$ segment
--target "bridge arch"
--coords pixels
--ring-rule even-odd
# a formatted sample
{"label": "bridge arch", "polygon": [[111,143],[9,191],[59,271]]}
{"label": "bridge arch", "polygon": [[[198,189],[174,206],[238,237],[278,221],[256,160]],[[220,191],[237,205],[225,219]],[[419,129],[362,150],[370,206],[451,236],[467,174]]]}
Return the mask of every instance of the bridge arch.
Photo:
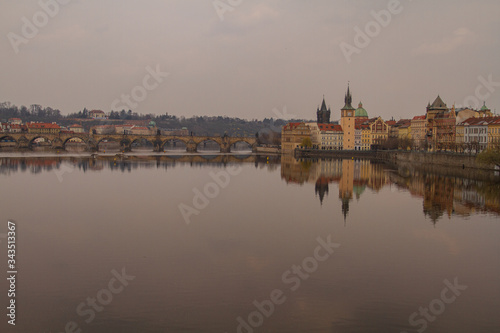
{"label": "bridge arch", "polygon": [[[223,147],[223,144],[214,138],[205,138],[196,143],[196,150],[199,151],[222,151]],[[214,145],[210,143],[214,143],[219,147],[217,148],[210,148],[206,149],[207,144]]]}
{"label": "bridge arch", "polygon": [[50,139],[49,136],[42,134],[37,134],[29,139],[28,147],[31,148],[32,148],[35,142],[35,140],[43,138],[46,142],[50,143],[51,146],[54,140],[55,139]]}
{"label": "bridge arch", "polygon": [[88,145],[89,141],[87,138],[81,136],[75,135],[74,136],[70,136],[62,140],[62,146],[65,147],[68,142],[73,139],[78,139],[82,141],[84,143]]}
{"label": "bridge arch", "polygon": [[163,151],[171,145],[171,146],[176,147],[180,142],[180,145],[181,149],[173,149],[176,150],[187,150],[187,148],[189,140],[179,138],[175,137],[172,137],[161,142],[160,150]]}
{"label": "bridge arch", "polygon": [[[240,144],[245,144],[249,151],[252,151],[254,147],[254,144],[253,144],[247,140],[243,138],[239,139],[236,139],[231,141],[231,143],[230,147],[231,151],[233,151],[236,145],[238,144],[242,145]],[[244,151],[246,151],[245,149]]]}
{"label": "bridge arch", "polygon": [[[0,136],[0,143],[3,143],[14,142],[15,144],[11,146],[13,147],[18,147],[19,143],[17,139],[16,141],[16,138],[8,134],[3,134],[1,135]],[[1,146],[0,144],[0,148],[4,145],[2,144]]]}

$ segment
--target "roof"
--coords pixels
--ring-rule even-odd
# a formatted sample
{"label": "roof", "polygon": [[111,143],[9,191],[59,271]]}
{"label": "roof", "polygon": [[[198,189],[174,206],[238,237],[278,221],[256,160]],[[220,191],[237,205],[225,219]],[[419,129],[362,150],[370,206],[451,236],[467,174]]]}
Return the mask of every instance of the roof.
{"label": "roof", "polygon": [[483,111],[489,111],[490,110],[485,104],[485,102],[483,102],[483,105],[480,110]]}
{"label": "roof", "polygon": [[78,124],[74,124],[69,126],[71,128],[82,128],[82,126]]}
{"label": "roof", "polygon": [[357,109],[356,109],[355,113],[355,117],[364,117],[368,118],[368,114],[366,110],[363,108],[363,104],[360,102]]}
{"label": "roof", "polygon": [[424,115],[420,115],[422,116],[417,116],[413,117],[412,121],[413,120],[425,120],[426,118],[426,116]]}
{"label": "roof", "polygon": [[104,114],[105,113],[101,110],[93,110],[88,113],[100,113]]}
{"label": "roof", "polygon": [[304,124],[301,122],[291,122],[287,124],[284,127],[284,129],[293,129],[297,127],[301,124]]}
{"label": "roof", "polygon": [[499,124],[500,118],[500,117],[486,117],[478,118],[472,117],[458,124],[460,126],[468,125],[469,126],[486,126],[490,124]]}
{"label": "roof", "polygon": [[437,97],[430,107],[430,109],[447,109],[447,107],[445,103],[443,101],[439,95]]}
{"label": "roof", "polygon": [[37,129],[60,129],[60,126],[56,124],[48,123],[29,123],[27,124],[28,128]]}
{"label": "roof", "polygon": [[332,124],[318,124],[320,131],[338,131],[342,132],[342,128],[340,125]]}
{"label": "roof", "polygon": [[391,125],[389,126],[393,126],[396,125],[396,121],[392,120],[388,121],[386,121],[386,124]]}

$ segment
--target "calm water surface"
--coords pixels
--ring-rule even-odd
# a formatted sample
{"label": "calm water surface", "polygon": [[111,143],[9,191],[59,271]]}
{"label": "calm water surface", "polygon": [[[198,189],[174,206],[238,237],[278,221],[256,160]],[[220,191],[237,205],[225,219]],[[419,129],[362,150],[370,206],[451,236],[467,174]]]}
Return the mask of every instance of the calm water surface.
{"label": "calm water surface", "polygon": [[[500,332],[500,219],[500,183],[465,178],[457,171],[426,171],[411,167],[395,167],[363,160],[298,161],[291,157],[263,157],[215,154],[207,157],[195,156],[84,157],[0,157],[0,232],[5,236],[9,218],[17,223],[17,316],[15,329],[7,324],[5,313],[0,328],[2,332],[127,332],[416,332]],[[7,250],[5,238],[0,238],[2,272],[6,273]],[[0,282],[2,304],[7,305],[7,281]]]}

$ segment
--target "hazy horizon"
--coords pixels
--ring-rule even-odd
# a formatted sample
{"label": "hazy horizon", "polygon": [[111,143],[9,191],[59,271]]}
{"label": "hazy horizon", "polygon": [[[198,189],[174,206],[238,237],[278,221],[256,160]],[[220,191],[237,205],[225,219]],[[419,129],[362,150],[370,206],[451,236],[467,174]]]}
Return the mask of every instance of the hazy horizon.
{"label": "hazy horizon", "polygon": [[[43,0],[2,3],[0,17],[0,49],[1,61],[0,100],[19,105],[39,104],[59,109],[65,115],[87,108],[109,112],[115,106],[140,113],[169,114],[179,116],[225,116],[246,119],[283,118],[314,119],[316,110],[324,97],[332,112],[332,122],[339,118],[348,81],[351,87],[354,108],[361,100],[369,116],[400,119],[424,114],[426,105],[440,95],[447,105],[480,107],[483,101],[495,112],[500,102],[500,71],[495,60],[500,48],[498,40],[500,3],[492,0],[478,2],[442,0],[438,2],[401,0],[373,1],[369,3],[345,0],[308,2],[279,0],[271,2],[246,0],[196,1],[149,1],[145,4],[130,0],[105,2],[73,0]],[[138,96],[126,103],[122,95]],[[360,37],[359,30],[363,30],[365,35]]]}

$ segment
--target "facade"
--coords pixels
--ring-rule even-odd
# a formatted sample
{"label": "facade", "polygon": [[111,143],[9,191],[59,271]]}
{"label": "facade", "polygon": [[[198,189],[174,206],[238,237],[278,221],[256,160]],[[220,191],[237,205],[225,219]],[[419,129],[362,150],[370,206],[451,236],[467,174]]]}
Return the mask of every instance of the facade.
{"label": "facade", "polygon": [[111,125],[101,125],[97,126],[93,126],[90,130],[91,133],[102,135],[105,134],[114,134],[115,132],[115,127]]}
{"label": "facade", "polygon": [[22,120],[19,118],[11,118],[7,121],[11,124],[21,125],[22,124]]}
{"label": "facade", "polygon": [[298,147],[302,144],[303,140],[307,138],[311,139],[311,129],[303,122],[296,123],[289,123],[282,128],[282,151],[285,153],[290,153],[294,151]]}
{"label": "facade", "polygon": [[69,131],[73,132],[74,133],[83,133],[85,132],[83,127],[81,125],[77,124],[74,124],[69,127]]}
{"label": "facade", "polygon": [[54,123],[47,123],[29,122],[31,123],[27,123],[27,127],[28,133],[49,134],[56,134],[60,133],[61,129],[60,126]]}
{"label": "facade", "polygon": [[389,125],[380,117],[376,118],[373,118],[369,123],[371,140],[371,147],[378,147],[382,145],[388,138],[389,132]]}
{"label": "facade", "polygon": [[492,149],[495,148],[500,147],[500,117],[496,117],[496,119],[490,122],[488,126],[488,149]]}
{"label": "facade", "polygon": [[99,110],[93,110],[89,112],[89,117],[93,119],[107,119],[107,117],[103,111]]}
{"label": "facade", "polygon": [[460,130],[460,143],[461,147],[464,152],[473,153],[477,153],[487,148],[489,140],[488,141],[489,124],[497,121],[497,118],[489,117],[483,118],[471,118],[461,123],[457,126]]}
{"label": "facade", "polygon": [[411,130],[414,148],[419,149],[420,149],[424,148],[426,143],[427,123],[426,117],[425,115],[423,116],[415,116],[411,121]]}
{"label": "facade", "polygon": [[147,127],[141,126],[135,126],[131,128],[130,132],[132,132],[129,134],[138,135],[152,135],[157,133],[153,133],[153,131]]}
{"label": "facade", "polygon": [[319,131],[320,140],[319,149],[328,150],[343,150],[343,133],[342,129],[340,125],[332,124],[317,124]]}

